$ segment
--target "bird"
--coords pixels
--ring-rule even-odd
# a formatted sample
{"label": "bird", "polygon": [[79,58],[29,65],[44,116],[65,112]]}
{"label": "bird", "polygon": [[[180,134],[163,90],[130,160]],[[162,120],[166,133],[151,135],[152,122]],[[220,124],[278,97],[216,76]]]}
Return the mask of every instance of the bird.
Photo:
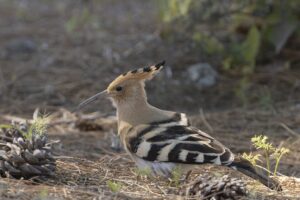
{"label": "bird", "polygon": [[196,165],[207,164],[214,164],[229,167],[257,180],[271,189],[280,191],[281,187],[278,181],[269,177],[268,172],[263,168],[257,168],[249,161],[240,156],[233,154],[230,149],[210,135],[192,126],[186,114],[173,111],[162,110],[148,103],[145,87],[145,82],[151,79],[164,68],[165,60],[157,64],[147,67],[135,69],[122,74],[112,81],[104,91],[98,93],[79,104],[77,110],[81,109],[88,104],[96,100],[102,96],[108,97],[111,101],[116,110],[118,126],[118,134],[125,149],[139,169],[149,169],[155,175],[159,175],[169,177],[174,169],[179,166],[188,169]]}

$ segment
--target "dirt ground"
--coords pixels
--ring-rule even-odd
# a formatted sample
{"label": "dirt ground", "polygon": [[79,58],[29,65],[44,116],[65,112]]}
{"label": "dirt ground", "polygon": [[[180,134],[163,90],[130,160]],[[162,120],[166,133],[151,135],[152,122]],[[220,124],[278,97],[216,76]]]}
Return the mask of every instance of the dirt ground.
{"label": "dirt ground", "polygon": [[[57,147],[56,152],[59,156],[57,163],[57,174],[55,178],[38,183],[32,180],[0,179],[0,191],[1,199],[161,199],[184,198],[178,196],[178,188],[171,185],[169,180],[139,175],[133,163],[123,150],[117,149],[111,144],[118,141],[115,136],[116,130],[116,121],[113,108],[107,100],[99,101],[90,106],[77,116],[71,112],[82,100],[104,89],[111,80],[121,73],[134,68],[150,65],[163,60],[167,61],[167,69],[172,71],[172,76],[167,76],[165,72],[147,85],[150,102],[159,107],[188,113],[193,125],[211,134],[237,154],[254,150],[250,140],[255,134],[266,134],[274,144],[288,147],[292,152],[284,156],[279,167],[279,172],[285,175],[279,178],[284,188],[283,192],[273,192],[247,177],[227,169],[205,165],[194,173],[228,173],[248,182],[251,193],[246,199],[300,199],[300,147],[300,100],[299,68],[293,67],[290,71],[282,70],[269,70],[268,65],[253,78],[253,84],[249,94],[253,100],[260,99],[261,86],[266,84],[272,94],[272,102],[266,106],[258,100],[243,108],[240,101],[235,97],[233,88],[237,83],[237,77],[220,76],[218,84],[211,88],[199,91],[195,88],[179,84],[182,80],[187,66],[204,60],[184,42],[172,44],[160,38],[159,30],[162,25],[159,21],[155,1],[146,1],[130,0],[122,2],[115,0],[92,1],[88,0],[43,1],[33,0],[0,0],[0,123],[7,123],[31,118],[32,114],[36,108],[50,115],[49,133],[50,139],[58,139],[62,142]],[[118,192],[112,192],[106,181],[116,181],[122,186]]]}

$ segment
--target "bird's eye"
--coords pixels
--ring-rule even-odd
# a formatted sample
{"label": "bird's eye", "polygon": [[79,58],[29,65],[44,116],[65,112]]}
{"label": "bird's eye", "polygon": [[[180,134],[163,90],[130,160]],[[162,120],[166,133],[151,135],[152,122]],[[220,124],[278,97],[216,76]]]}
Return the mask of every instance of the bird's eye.
{"label": "bird's eye", "polygon": [[117,86],[116,89],[116,91],[121,91],[123,88],[121,86]]}

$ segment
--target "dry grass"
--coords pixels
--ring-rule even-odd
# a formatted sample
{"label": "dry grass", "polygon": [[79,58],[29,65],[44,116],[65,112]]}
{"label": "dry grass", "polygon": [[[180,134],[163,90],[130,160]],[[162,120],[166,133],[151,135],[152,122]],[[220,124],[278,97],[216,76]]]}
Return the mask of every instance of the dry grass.
{"label": "dry grass", "polygon": [[[138,177],[134,170],[134,165],[126,157],[118,155],[119,156],[103,156],[103,159],[96,161],[76,158],[62,159],[58,159],[58,168],[56,178],[38,183],[30,180],[17,180],[3,179],[0,181],[1,187],[1,198],[14,199],[31,199],[35,198],[46,199],[102,199],[163,199],[184,198],[177,195],[179,188],[170,186],[170,181],[162,178],[144,177]],[[285,190],[279,193],[271,191],[258,183],[234,172],[221,168],[209,166],[204,166],[194,172],[195,174],[204,173],[212,173],[216,171],[221,174],[229,173],[233,176],[246,180],[248,184],[248,188],[250,192],[247,198],[260,199],[296,199],[300,191],[300,180],[295,178],[287,177],[282,177],[278,178]],[[110,180],[122,185],[120,191],[112,192],[107,183]]]}
{"label": "dry grass", "polygon": [[[56,178],[44,180],[23,180],[1,179],[0,181],[2,198],[13,199],[105,199],[161,199],[188,198],[178,196],[179,189],[172,184],[171,181],[161,177],[154,177],[139,174],[134,164],[126,153],[122,151],[118,153],[111,148],[112,135],[116,127],[116,120],[112,117],[103,117],[98,113],[94,113],[80,116],[73,114],[66,110],[62,109],[50,116],[49,128],[49,136],[54,139],[60,139],[63,146],[58,146],[56,151],[58,154]],[[288,112],[289,108],[284,108],[280,110],[281,115],[273,116],[272,112],[269,112],[249,111],[237,120],[236,118],[242,112],[237,110],[232,112],[219,112],[217,116],[213,113],[206,114],[202,113],[202,116],[194,116],[192,121],[195,126],[205,129],[211,129],[205,127],[209,123],[213,130],[212,134],[218,138],[224,143],[234,149],[241,151],[250,147],[250,143],[249,138],[251,134],[247,135],[247,127],[239,133],[239,126],[244,127],[244,123],[236,124],[237,121],[247,123],[254,130],[259,128],[274,127],[274,125],[269,125],[265,120],[272,123],[277,120],[283,123],[293,116]],[[195,169],[187,181],[191,181],[198,174],[209,173],[213,175],[228,174],[246,181],[248,185],[249,195],[246,199],[296,199],[300,191],[300,180],[295,177],[282,176],[278,178],[284,188],[283,192],[273,192],[257,182],[239,173],[227,168],[209,165],[204,165]],[[288,130],[283,128],[277,130],[277,136],[279,130],[286,133],[279,137],[276,137],[272,129],[268,129],[268,134],[272,134],[271,138],[277,145],[281,141],[285,141],[285,145],[294,150],[292,154],[287,155],[280,167],[280,171],[284,174],[293,175],[299,174],[299,168],[300,164],[298,154],[297,144],[299,144],[300,139],[295,140],[295,136],[288,133]],[[85,123],[89,126],[96,123],[99,130],[86,131]],[[113,192],[111,186],[107,185],[109,180],[118,185],[119,189]],[[1,121],[7,121],[13,118],[16,120],[23,120],[25,119],[4,115]],[[236,137],[243,138],[242,145],[238,145],[236,141]],[[261,124],[256,121],[253,118],[261,120]],[[292,130],[294,124],[289,124]],[[219,121],[222,116],[223,122]],[[225,138],[223,133],[227,133]]]}

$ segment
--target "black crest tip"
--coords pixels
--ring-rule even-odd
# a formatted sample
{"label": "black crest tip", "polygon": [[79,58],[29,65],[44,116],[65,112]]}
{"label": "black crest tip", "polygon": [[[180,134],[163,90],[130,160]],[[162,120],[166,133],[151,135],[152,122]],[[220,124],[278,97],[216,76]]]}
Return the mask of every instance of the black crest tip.
{"label": "black crest tip", "polygon": [[163,59],[163,61],[155,65],[157,71],[161,66],[165,65],[165,61]]}
{"label": "black crest tip", "polygon": [[149,67],[144,67],[143,70],[145,72],[150,72],[151,70],[151,68]]}
{"label": "black crest tip", "polygon": [[133,74],[137,73],[138,70],[136,69],[134,70],[132,70],[131,73]]}

